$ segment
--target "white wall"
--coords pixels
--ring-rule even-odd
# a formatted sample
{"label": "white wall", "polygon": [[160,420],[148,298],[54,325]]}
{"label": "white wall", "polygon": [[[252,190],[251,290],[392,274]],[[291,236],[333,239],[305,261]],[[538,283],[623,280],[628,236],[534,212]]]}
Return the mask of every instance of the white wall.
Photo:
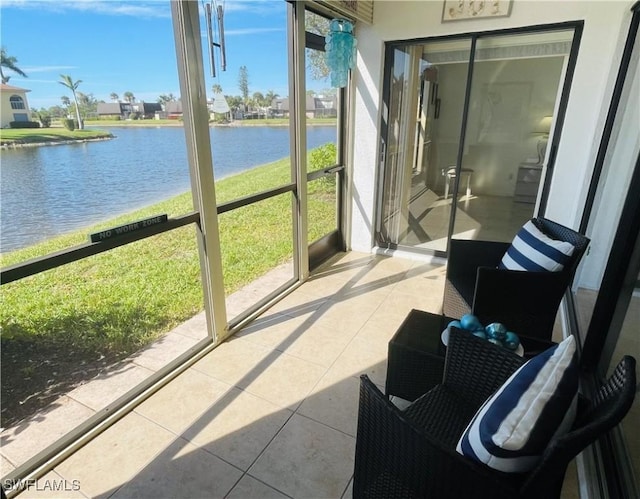
{"label": "white wall", "polygon": [[375,200],[374,196],[378,170],[379,134],[384,42],[481,31],[572,21],[584,21],[584,29],[578,57],[546,212],[547,216],[569,226],[578,226],[607,109],[631,15],[630,9],[633,2],[612,0],[606,1],[536,1],[514,0],[509,18],[479,19],[441,23],[443,1],[387,1],[377,0],[374,5],[374,23],[371,27],[361,23],[357,25],[358,51],[357,69],[354,73],[355,97],[354,101],[353,158],[352,184],[353,194],[351,246],[354,250],[368,251],[372,248]]}

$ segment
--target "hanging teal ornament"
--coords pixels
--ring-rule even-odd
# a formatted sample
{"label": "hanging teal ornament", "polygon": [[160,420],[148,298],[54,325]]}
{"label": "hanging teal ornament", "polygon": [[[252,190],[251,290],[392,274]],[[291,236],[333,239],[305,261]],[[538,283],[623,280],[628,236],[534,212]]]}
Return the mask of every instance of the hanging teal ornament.
{"label": "hanging teal ornament", "polygon": [[326,44],[325,47],[327,64],[330,70],[331,81],[331,85],[338,88],[346,86],[348,81],[348,74],[349,70],[355,67],[357,41],[353,34],[353,25],[350,21],[341,19],[335,19],[330,22],[329,31],[325,39]]}

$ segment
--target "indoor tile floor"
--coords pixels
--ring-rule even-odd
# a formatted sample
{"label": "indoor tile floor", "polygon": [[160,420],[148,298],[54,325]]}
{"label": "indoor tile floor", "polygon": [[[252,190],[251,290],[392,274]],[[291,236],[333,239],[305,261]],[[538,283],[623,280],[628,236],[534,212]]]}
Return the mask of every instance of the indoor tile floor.
{"label": "indoor tile floor", "polygon": [[[21,499],[33,497],[162,498],[222,497],[235,498],[351,498],[357,414],[359,375],[365,373],[382,388],[386,372],[387,343],[411,308],[440,312],[444,279],[444,267],[421,262],[350,252],[333,259],[304,284],[240,332],[207,355],[44,476],[39,483],[66,481],[68,491],[28,490],[20,495]],[[578,497],[574,487],[569,486],[563,498]],[[572,471],[567,482],[575,485],[575,475]]]}

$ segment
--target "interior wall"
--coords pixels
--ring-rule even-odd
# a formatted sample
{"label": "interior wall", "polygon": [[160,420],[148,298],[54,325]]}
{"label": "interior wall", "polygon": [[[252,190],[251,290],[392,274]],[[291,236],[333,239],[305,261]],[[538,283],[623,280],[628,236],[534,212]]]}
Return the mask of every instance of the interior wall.
{"label": "interior wall", "polygon": [[[537,124],[542,117],[552,115],[554,110],[554,101],[558,92],[558,83],[564,60],[563,56],[495,61],[480,61],[474,64],[472,97],[462,166],[475,170],[472,177],[473,194],[497,196],[514,196],[518,167],[524,160],[537,158],[537,144],[542,135],[533,133]],[[437,170],[456,164],[468,64],[455,64],[443,64],[438,66],[439,96],[441,100],[440,115],[434,128],[434,136],[438,141]],[[514,132],[509,139],[484,133],[481,129],[481,121],[483,110],[483,96],[489,86],[495,83],[509,85],[522,93],[522,113],[503,116],[508,121],[501,123],[501,129],[508,129]]]}
{"label": "interior wall", "polygon": [[510,17],[486,18],[442,23],[442,1],[411,2],[377,0],[375,4],[373,25],[358,24],[356,32],[358,43],[357,69],[354,73],[355,96],[354,100],[353,165],[351,181],[353,194],[351,248],[363,251],[371,251],[373,239],[376,188],[379,156],[379,136],[384,42],[528,26],[571,21],[584,21],[584,29],[565,120],[560,148],[557,153],[556,165],[545,215],[573,228],[578,226],[613,85],[631,15],[630,9],[633,2],[622,1],[554,2],[513,0]]}

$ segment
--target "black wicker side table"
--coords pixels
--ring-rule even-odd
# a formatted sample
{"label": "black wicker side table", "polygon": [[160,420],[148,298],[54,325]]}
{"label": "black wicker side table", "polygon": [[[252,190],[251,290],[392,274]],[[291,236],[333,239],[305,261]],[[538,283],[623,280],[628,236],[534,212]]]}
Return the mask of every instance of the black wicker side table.
{"label": "black wicker side table", "polygon": [[[414,401],[435,386],[441,383],[444,370],[444,359],[447,347],[441,342],[441,333],[453,319],[449,317],[413,309],[407,316],[389,343],[386,383],[385,391],[387,396],[393,396],[410,401]],[[529,359],[555,344],[555,342],[523,336],[519,336],[524,349],[524,358]]]}
{"label": "black wicker side table", "polygon": [[446,348],[441,339],[441,333],[452,319],[445,316],[414,309],[407,316],[389,343],[388,348],[388,360],[385,392],[387,396],[395,396],[406,400],[413,401],[441,382],[444,369],[444,359]]}

